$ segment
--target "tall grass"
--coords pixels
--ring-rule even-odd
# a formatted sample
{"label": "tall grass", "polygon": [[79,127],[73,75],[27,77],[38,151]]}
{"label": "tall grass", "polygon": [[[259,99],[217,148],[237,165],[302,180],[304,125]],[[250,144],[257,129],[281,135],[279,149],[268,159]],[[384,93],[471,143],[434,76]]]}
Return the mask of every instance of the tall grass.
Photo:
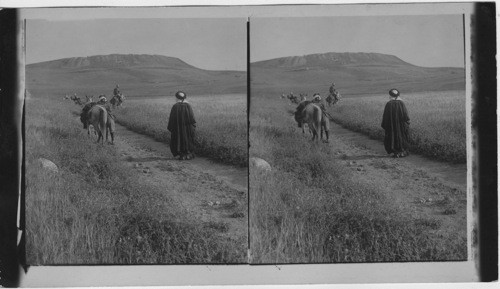
{"label": "tall grass", "polygon": [[254,263],[356,262],[407,261],[452,260],[464,260],[467,255],[465,232],[451,232],[442,236],[435,233],[443,226],[438,219],[415,217],[391,199],[384,186],[375,186],[364,181],[336,161],[335,152],[330,146],[311,142],[308,138],[298,137],[298,131],[284,101],[256,98],[252,100],[250,120],[250,155],[262,158],[268,161],[274,168],[272,172],[263,173],[253,168],[250,171],[250,209],[249,213],[251,260]]}
{"label": "tall grass", "polygon": [[[405,94],[401,96],[408,110],[410,118],[410,151],[423,154],[436,159],[461,163],[466,162],[466,128],[465,105],[465,91],[446,91],[444,92],[433,92]],[[373,138],[383,140],[384,132],[381,127],[382,117],[385,105],[388,100],[388,95],[376,95],[372,96],[345,98],[330,110],[335,121],[352,130],[364,133]]]}
{"label": "tall grass", "polygon": [[[170,263],[241,263],[245,261],[246,240],[231,240],[214,229],[192,220],[179,218],[187,214],[169,198],[164,189],[140,184],[136,176],[118,160],[119,156],[114,147],[95,144],[87,135],[78,119],[70,110],[75,105],[58,100],[34,98],[27,101],[26,132],[26,214],[28,263],[34,265],[45,264],[123,264]],[[38,158],[45,158],[54,162],[59,168],[57,173],[42,169]]]}
{"label": "tall grass", "polygon": [[[196,130],[196,141],[195,154],[209,157],[221,162],[246,167],[248,163],[247,143],[247,122],[246,95],[220,95],[218,96],[198,96],[188,97],[188,101],[192,105],[197,123]],[[148,135],[161,142],[170,143],[170,133],[167,129],[169,115],[171,108],[175,102],[174,98],[166,99],[140,99],[128,100],[125,108],[115,110],[118,122],[123,125],[137,132]]]}

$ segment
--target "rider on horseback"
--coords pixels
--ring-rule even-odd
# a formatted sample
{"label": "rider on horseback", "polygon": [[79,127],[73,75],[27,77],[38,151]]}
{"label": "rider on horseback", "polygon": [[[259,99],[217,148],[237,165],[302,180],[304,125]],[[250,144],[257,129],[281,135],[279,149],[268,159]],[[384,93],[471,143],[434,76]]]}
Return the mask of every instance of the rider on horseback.
{"label": "rider on horseback", "polygon": [[119,85],[117,84],[113,91],[113,96],[110,101],[110,102],[113,107],[114,108],[118,106],[120,106],[123,101],[125,97],[124,96],[120,91],[119,89]]}
{"label": "rider on horseback", "polygon": [[335,88],[335,83],[332,83],[329,90],[330,93],[328,97],[327,96],[327,101],[329,106],[332,105],[336,104],[339,100],[339,94],[337,90]]}
{"label": "rider on horseback", "polygon": [[117,84],[113,91],[113,96],[119,96],[121,93],[119,89],[119,85]]}

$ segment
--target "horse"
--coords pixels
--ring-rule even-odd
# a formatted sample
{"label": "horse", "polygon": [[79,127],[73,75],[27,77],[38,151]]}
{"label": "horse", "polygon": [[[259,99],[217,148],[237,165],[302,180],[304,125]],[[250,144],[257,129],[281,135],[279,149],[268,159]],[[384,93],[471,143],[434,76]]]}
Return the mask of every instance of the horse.
{"label": "horse", "polygon": [[340,93],[336,92],[332,93],[330,93],[326,99],[328,106],[332,106],[336,104],[341,98],[341,97]]}
{"label": "horse", "polygon": [[[89,135],[90,133],[90,126],[91,126],[87,121],[88,117],[88,113],[92,107],[97,103],[94,102],[91,102],[87,103],[83,106],[82,111],[80,114],[80,119],[83,125],[83,129],[87,129]],[[94,132],[96,133],[95,130]]]}
{"label": "horse", "polygon": [[90,103],[94,102],[93,97],[93,95],[89,96],[85,95],[86,99],[86,103]]}
{"label": "horse", "polygon": [[110,134],[111,138],[111,144],[114,144],[114,140],[115,126],[115,122],[113,117],[109,114],[108,113],[107,122],[106,139],[107,142],[108,138],[108,133]]}
{"label": "horse", "polygon": [[289,98],[289,99],[291,102],[291,104],[299,104],[300,102],[299,98],[298,97],[294,95],[290,95]]}
{"label": "horse", "polygon": [[294,118],[297,123],[298,123],[298,127],[302,129],[302,133],[304,134],[306,130],[306,126],[307,127],[310,134],[312,134],[312,131],[308,124],[301,121],[302,119],[302,113],[303,109],[312,101],[303,101],[299,103],[294,114]]}
{"label": "horse", "polygon": [[[299,127],[302,127],[304,133],[304,125],[307,124],[309,128],[313,135],[312,140],[318,140],[323,139],[323,133],[325,130],[326,139],[325,143],[329,141],[329,133],[328,135],[329,127],[329,120],[319,106],[313,103],[312,103],[306,101],[299,104],[295,113],[295,119]],[[319,131],[319,137],[317,136]]]}
{"label": "horse", "polygon": [[83,103],[79,97],[75,95],[71,96],[70,99],[74,101],[75,104],[79,105],[83,105]]}
{"label": "horse", "polygon": [[[88,123],[88,114],[92,107],[93,107],[98,103],[94,102],[89,102],[84,105],[84,106],[80,115],[80,119],[84,126],[85,127],[82,128],[87,129],[89,135],[92,134],[91,129],[96,136],[97,132],[94,127],[93,124]],[[106,140],[108,140],[108,132],[111,137],[111,144],[114,144],[115,122],[114,117],[110,114],[112,113],[107,113],[107,121]]]}
{"label": "horse", "polygon": [[118,104],[119,101],[115,95],[110,101],[110,105],[111,104],[113,108],[116,108]]}
{"label": "horse", "polygon": [[[107,139],[107,129],[108,125],[107,122],[108,118],[108,114],[105,108],[99,105],[93,105],[88,112],[85,120],[88,132],[90,135],[90,125],[92,125],[97,132],[98,136],[97,143],[102,140],[103,145],[104,143],[104,135]],[[113,133],[112,136],[113,138]]]}
{"label": "horse", "polygon": [[117,95],[114,95],[110,102],[113,107],[113,108],[121,106],[122,103],[125,98],[122,93]]}
{"label": "horse", "polygon": [[311,129],[307,123],[302,123],[301,128],[302,126],[302,132],[304,135],[307,127],[307,129],[310,135],[314,134],[313,133]]}

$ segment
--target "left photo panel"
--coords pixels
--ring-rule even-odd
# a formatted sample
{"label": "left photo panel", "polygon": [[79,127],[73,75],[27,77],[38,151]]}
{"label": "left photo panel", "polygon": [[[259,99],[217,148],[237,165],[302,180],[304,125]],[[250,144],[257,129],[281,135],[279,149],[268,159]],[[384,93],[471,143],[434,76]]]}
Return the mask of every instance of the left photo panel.
{"label": "left photo panel", "polygon": [[[248,203],[247,50],[247,18],[149,18],[125,17],[135,13],[132,8],[120,18],[110,9],[110,18],[93,18],[93,11],[102,9],[64,9],[64,14],[73,13],[79,17],[25,19],[26,50],[25,153],[26,262],[31,265],[88,264],[230,264],[247,263],[248,231]],[[88,19],[82,19],[82,13],[88,13]]]}

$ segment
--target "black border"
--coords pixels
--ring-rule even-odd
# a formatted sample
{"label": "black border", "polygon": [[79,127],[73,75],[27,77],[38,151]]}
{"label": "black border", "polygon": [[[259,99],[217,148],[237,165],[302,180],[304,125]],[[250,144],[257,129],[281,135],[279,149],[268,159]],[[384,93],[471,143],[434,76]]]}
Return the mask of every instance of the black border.
{"label": "black border", "polygon": [[473,21],[472,53],[473,73],[475,88],[474,94],[476,102],[476,109],[473,113],[472,127],[478,134],[476,148],[478,157],[477,176],[479,192],[478,198],[475,202],[478,210],[479,223],[477,236],[479,240],[479,277],[481,281],[490,282],[498,279],[498,174],[497,159],[498,155],[497,148],[497,88],[496,79],[497,71],[495,53],[496,55],[496,2],[476,3]]}
{"label": "black border", "polygon": [[250,150],[250,115],[251,93],[251,79],[250,74],[251,66],[250,55],[251,51],[250,46],[250,17],[248,17],[246,25],[247,31],[247,78],[247,140],[247,158],[248,162],[247,167],[247,220],[247,264],[251,264],[251,255],[250,222],[250,199],[250,170],[249,166]]}
{"label": "black border", "polygon": [[20,26],[19,19],[19,9],[5,9],[0,12],[0,127],[0,285],[6,287],[14,287],[19,285],[20,275],[18,264],[22,259],[18,252],[17,241],[17,213],[19,194],[19,172],[21,171],[19,153],[21,149],[17,140],[21,135],[21,124],[18,120],[20,116],[17,112],[22,104],[16,97],[20,93],[18,85],[20,80],[19,75],[18,58],[19,44],[17,39]]}

